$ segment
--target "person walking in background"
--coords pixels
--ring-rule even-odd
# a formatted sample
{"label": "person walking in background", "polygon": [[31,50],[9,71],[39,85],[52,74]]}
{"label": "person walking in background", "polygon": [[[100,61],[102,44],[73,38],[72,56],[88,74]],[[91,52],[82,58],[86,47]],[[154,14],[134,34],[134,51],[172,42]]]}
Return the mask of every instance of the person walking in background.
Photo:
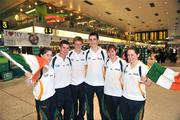
{"label": "person walking in background", "polygon": [[[71,120],[73,116],[73,112],[72,110],[73,106],[72,94],[70,85],[71,81],[71,61],[69,57],[67,56],[70,48],[70,43],[68,41],[64,40],[63,39],[60,43],[60,52],[54,56],[51,62],[51,64],[54,70],[55,74],[55,85],[56,95],[55,93],[56,99],[56,103],[59,114],[58,112],[58,119],[69,120]],[[63,108],[64,109],[64,113],[63,117],[61,114]]]}
{"label": "person walking in background", "polygon": [[94,94],[95,92],[96,94],[98,99],[100,111],[101,116],[102,120],[105,120],[106,118],[104,106],[104,79],[105,67],[104,69],[105,62],[107,58],[107,55],[105,50],[98,46],[99,39],[99,35],[97,33],[93,32],[89,34],[89,39],[90,49],[86,50],[86,54],[85,55],[87,64],[85,84],[85,94],[87,106],[87,120],[94,120],[93,106]]}
{"label": "person walking in background", "polygon": [[[38,80],[37,81],[34,85],[33,94],[35,98],[36,107],[37,115],[37,120],[55,120],[56,112],[55,94],[54,83],[54,72],[50,64],[49,63],[51,60],[52,56],[52,52],[50,48],[42,48],[40,51],[40,56],[49,62],[48,63],[48,64],[44,66],[44,67],[41,71],[41,73]],[[27,79],[31,78],[31,75],[33,75],[29,72],[25,73]]]}
{"label": "person walking in background", "polygon": [[107,53],[109,57],[109,58],[106,62],[106,67],[105,82],[104,89],[105,99],[105,103],[108,113],[110,117],[110,120],[122,120],[121,109],[121,99],[123,86],[122,85],[122,76],[124,72],[124,69],[127,63],[126,62],[126,61],[120,58],[116,55],[117,53],[117,47],[115,45],[111,44],[110,44],[107,49]]}
{"label": "person walking in background", "polygon": [[141,120],[143,119],[144,109],[145,104],[146,96],[145,86],[149,86],[151,85],[151,81],[148,79],[147,79],[146,75],[148,71],[148,67],[145,64],[138,60],[139,55],[139,51],[138,48],[132,47],[130,47],[127,52],[128,54],[128,62],[129,62],[125,68],[124,72],[123,83],[123,88],[122,107],[122,112],[123,120]]}
{"label": "person walking in background", "polygon": [[81,50],[83,43],[83,39],[80,37],[78,36],[73,39],[73,41],[74,49],[69,52],[69,57],[72,63],[72,77],[71,86],[74,104],[74,116],[73,120],[84,120],[85,110],[85,93],[84,89],[85,73],[85,63],[86,65],[85,56],[85,52]]}

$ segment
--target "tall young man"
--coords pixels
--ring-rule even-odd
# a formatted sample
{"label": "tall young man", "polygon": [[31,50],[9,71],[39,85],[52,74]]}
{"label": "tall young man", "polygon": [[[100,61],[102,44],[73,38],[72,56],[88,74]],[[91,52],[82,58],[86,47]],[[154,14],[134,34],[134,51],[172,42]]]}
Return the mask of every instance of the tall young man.
{"label": "tall young man", "polygon": [[80,37],[78,36],[73,39],[73,41],[74,49],[69,52],[69,57],[72,63],[72,77],[71,86],[73,98],[74,108],[74,116],[73,120],[84,120],[85,108],[85,93],[84,89],[85,73],[85,62],[86,64],[85,57],[85,52],[81,50],[83,43],[83,39]]}
{"label": "tall young man", "polygon": [[105,50],[98,46],[99,38],[98,34],[94,32],[93,32],[89,34],[89,39],[90,49],[86,50],[86,56],[85,54],[87,67],[86,72],[85,88],[86,94],[85,94],[87,105],[87,119],[90,120],[94,120],[93,107],[93,103],[94,93],[96,93],[99,103],[100,112],[102,120],[104,120],[106,119],[104,105],[104,68],[105,62],[107,58],[107,55]]}
{"label": "tall young man", "polygon": [[[54,68],[55,76],[55,86],[56,94],[55,92],[56,100],[57,109],[59,113],[58,115],[59,119],[67,120],[71,120],[72,116],[72,94],[70,85],[71,81],[71,62],[68,56],[67,57],[70,47],[70,43],[68,41],[64,40],[63,39],[60,43],[60,52],[54,56],[54,57],[51,62],[52,67]],[[64,109],[64,116],[61,115],[62,109]]]}

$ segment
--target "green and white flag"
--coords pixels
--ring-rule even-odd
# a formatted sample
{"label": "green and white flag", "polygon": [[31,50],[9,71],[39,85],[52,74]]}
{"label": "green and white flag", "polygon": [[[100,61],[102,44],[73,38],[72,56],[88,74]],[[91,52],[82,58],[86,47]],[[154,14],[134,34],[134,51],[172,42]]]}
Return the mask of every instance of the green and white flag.
{"label": "green and white flag", "polygon": [[25,73],[29,71],[30,72],[32,73],[32,79],[31,77],[32,83],[33,83],[37,82],[35,81],[38,80],[41,70],[47,63],[47,61],[41,57],[33,55],[25,54],[11,54],[1,51],[0,52],[0,53],[7,58],[16,65],[21,68],[21,71],[22,69]]}
{"label": "green and white flag", "polygon": [[176,72],[168,68],[163,67],[157,63],[155,62],[150,69],[147,74],[147,77],[157,84],[167,89],[176,90],[180,90],[180,73],[178,72]]}

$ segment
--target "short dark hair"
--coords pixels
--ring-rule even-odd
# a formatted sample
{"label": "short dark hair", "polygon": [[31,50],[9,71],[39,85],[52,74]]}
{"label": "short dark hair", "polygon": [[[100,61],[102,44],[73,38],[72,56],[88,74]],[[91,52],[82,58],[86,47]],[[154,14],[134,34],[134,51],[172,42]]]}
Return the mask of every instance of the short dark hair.
{"label": "short dark hair", "polygon": [[99,37],[98,33],[94,32],[91,32],[89,35],[89,39],[91,35],[92,36],[96,36],[96,37],[99,41]]}
{"label": "short dark hair", "polygon": [[107,48],[107,51],[111,50],[109,49],[114,49],[116,52],[117,48],[114,44],[109,44]]}
{"label": "short dark hair", "polygon": [[66,40],[61,40],[59,45],[61,48],[63,44],[70,45],[70,43]]}
{"label": "short dark hair", "polygon": [[134,46],[130,47],[129,46],[128,50],[134,50],[136,54],[140,54],[140,52],[139,48],[138,48]]}
{"label": "short dark hair", "polygon": [[80,36],[76,36],[73,40],[73,44],[77,41],[79,41],[83,43],[83,40]]}
{"label": "short dark hair", "polygon": [[44,47],[40,49],[39,57],[40,56],[45,54],[49,51],[52,51],[52,49],[47,47]]}

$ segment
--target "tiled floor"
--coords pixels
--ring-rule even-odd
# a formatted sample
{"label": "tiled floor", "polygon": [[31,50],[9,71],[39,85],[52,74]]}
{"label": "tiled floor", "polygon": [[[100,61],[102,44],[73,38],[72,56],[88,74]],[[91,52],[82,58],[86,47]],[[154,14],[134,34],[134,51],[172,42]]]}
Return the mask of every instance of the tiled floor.
{"label": "tiled floor", "polygon": [[[0,81],[0,120],[36,120],[36,113],[34,103],[34,99],[32,95],[32,88],[27,86],[26,85],[23,77],[9,81],[5,81],[7,82]],[[180,120],[180,91],[177,92],[164,89],[154,84],[149,88],[147,90],[147,99],[145,111],[145,115],[144,120]],[[99,113],[97,98],[95,96],[95,120],[101,120]],[[180,60],[178,64],[165,64],[163,65],[168,66],[177,71],[180,71]]]}

